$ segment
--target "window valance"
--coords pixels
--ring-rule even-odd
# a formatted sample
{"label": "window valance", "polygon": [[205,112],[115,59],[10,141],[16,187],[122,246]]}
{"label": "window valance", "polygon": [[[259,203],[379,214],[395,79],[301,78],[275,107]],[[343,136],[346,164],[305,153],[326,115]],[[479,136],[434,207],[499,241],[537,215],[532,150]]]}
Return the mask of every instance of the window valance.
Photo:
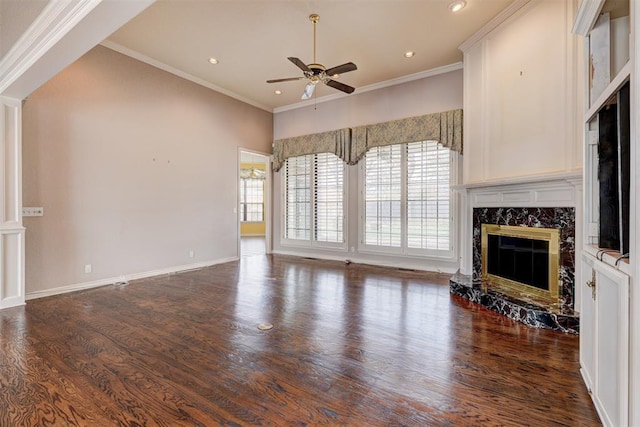
{"label": "window valance", "polygon": [[462,125],[462,109],[450,111],[362,126],[284,139],[273,141],[273,167],[275,171],[279,171],[287,158],[305,155],[329,152],[333,153],[347,163],[352,165],[357,163],[370,148],[388,145],[429,140],[434,140],[454,151],[462,153],[463,138]]}
{"label": "window valance", "polygon": [[350,149],[351,137],[351,129],[346,128],[337,130],[278,140],[274,141],[273,146],[273,170],[279,171],[287,158],[300,156],[309,154],[332,153],[344,160]]}

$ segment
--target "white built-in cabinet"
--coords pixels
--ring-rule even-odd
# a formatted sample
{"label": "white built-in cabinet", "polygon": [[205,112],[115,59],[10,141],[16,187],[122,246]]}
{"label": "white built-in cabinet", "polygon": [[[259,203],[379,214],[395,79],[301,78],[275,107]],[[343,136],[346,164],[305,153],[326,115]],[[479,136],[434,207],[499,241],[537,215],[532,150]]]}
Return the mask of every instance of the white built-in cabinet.
{"label": "white built-in cabinet", "polygon": [[[636,120],[635,95],[633,38],[635,29],[633,0],[583,0],[578,10],[573,32],[584,37],[584,63],[582,68],[585,84],[583,92],[584,160],[584,217],[582,235],[583,246],[576,251],[581,258],[580,271],[576,272],[576,294],[580,295],[580,370],[604,426],[620,426],[637,425],[640,419],[634,404],[639,399],[634,391],[638,377],[632,338],[634,313],[634,301],[630,299],[634,273],[637,235],[635,197],[637,186],[635,181],[637,138],[634,131]],[[602,163],[607,154],[611,138],[607,126],[615,133],[613,148],[617,150],[616,177],[618,189],[612,192],[607,173],[609,166]],[[618,235],[617,249],[605,235]],[[618,221],[619,230],[612,232],[608,229],[613,221]],[[629,188],[624,187],[624,173],[629,178]],[[623,208],[623,198],[630,196],[627,207]],[[625,132],[628,137],[627,149],[623,148]],[[612,208],[611,197],[620,206]],[[611,109],[617,113],[612,116],[605,114]],[[627,111],[627,120],[620,111]],[[630,219],[624,219],[625,209]]]}
{"label": "white built-in cabinet", "polygon": [[629,373],[629,276],[584,252],[582,256],[582,276],[588,289],[583,290],[583,296],[581,316],[580,357],[581,372],[603,424],[607,426],[628,426]]}

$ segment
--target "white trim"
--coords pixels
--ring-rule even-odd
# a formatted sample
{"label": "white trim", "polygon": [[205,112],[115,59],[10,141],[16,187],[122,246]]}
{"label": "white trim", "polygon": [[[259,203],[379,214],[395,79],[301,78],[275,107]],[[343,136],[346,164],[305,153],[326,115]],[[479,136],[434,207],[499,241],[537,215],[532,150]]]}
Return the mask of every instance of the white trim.
{"label": "white trim", "polygon": [[591,106],[584,115],[584,122],[587,123],[591,121],[613,95],[630,79],[631,73],[631,61],[628,61],[616,76],[612,79],[610,83],[603,91],[597,99],[592,102]]}
{"label": "white trim", "polygon": [[532,0],[516,0],[512,3],[479,30],[457,47],[463,52],[464,52],[480,41],[491,32],[516,13],[520,9]]}
{"label": "white trim", "polygon": [[[131,49],[109,40],[104,40],[100,45],[155,67],[202,86],[221,93],[248,104],[272,113],[277,113],[302,108],[311,105],[331,101],[349,96],[343,93],[336,93],[311,100],[306,101],[274,108],[273,109],[265,105],[231,91],[218,86],[205,80],[171,66]],[[463,69],[463,62],[458,62],[452,64],[373,84],[357,88],[357,94],[363,93],[409,82],[458,70]]]}
{"label": "white trim", "polygon": [[582,169],[577,169],[578,170],[556,172],[545,174],[524,176],[475,182],[452,186],[453,190],[471,189],[491,187],[525,184],[551,181],[562,180],[570,181],[571,180],[582,180]]}
{"label": "white trim", "polygon": [[124,281],[136,280],[156,276],[166,275],[176,273],[203,268],[215,265],[229,262],[238,261],[239,257],[229,257],[220,259],[178,266],[138,273],[134,273],[121,276],[102,279],[94,281],[58,287],[41,291],[30,292],[26,294],[26,300],[41,298],[72,292],[89,289],[102,286],[109,285]]}
{"label": "white trim", "polygon": [[271,108],[255,101],[202,79],[186,72],[178,69],[131,49],[108,40],[104,40],[100,45],[162,70],[207,88],[223,94],[245,103],[269,112],[273,112]]}
{"label": "white trim", "polygon": [[[265,237],[265,253],[270,254],[272,250],[272,233],[273,221],[272,198],[273,187],[272,172],[272,155],[268,153],[258,151],[241,147],[238,147],[237,194],[236,216],[238,224],[238,229],[237,254],[241,257],[241,237],[243,237],[240,231],[242,221],[240,221],[240,179],[240,171],[242,163],[242,154],[243,152],[264,157],[265,171],[266,177],[264,185],[264,204],[263,217],[264,221],[255,223],[265,223],[265,232],[263,236]],[[243,236],[254,236],[253,234],[247,235]],[[247,224],[252,222],[243,222]]]}
{"label": "white trim", "polygon": [[586,36],[594,25],[605,2],[605,0],[582,0],[577,13],[574,24],[571,32],[578,35]]}
{"label": "white trim", "polygon": [[[443,74],[458,70],[463,69],[462,61],[451,64],[393,79],[357,88],[355,95],[397,85]],[[342,93],[336,93],[325,96],[306,101],[274,108],[273,111],[274,114],[301,108],[320,103],[327,102],[347,97],[349,95]]]}
{"label": "white trim", "polygon": [[22,35],[0,62],[0,93],[2,93],[21,76],[96,7],[100,4],[102,0],[78,0],[73,2],[67,1],[50,1],[45,7],[41,13]]}
{"label": "white trim", "polygon": [[631,268],[632,272],[631,279],[630,304],[629,310],[630,314],[630,329],[629,333],[630,341],[630,349],[629,358],[630,362],[629,393],[629,425],[640,425],[640,294],[638,288],[640,277],[640,262],[638,255],[640,248],[640,197],[638,193],[640,189],[640,144],[639,140],[640,118],[640,85],[638,79],[640,52],[640,39],[638,35],[640,28],[640,3],[636,1],[630,1],[630,20],[631,24],[630,33],[630,61],[632,65],[630,99],[631,110],[630,125],[631,145],[630,162],[630,180],[631,184],[630,195],[630,238]]}
{"label": "white trim", "polygon": [[10,242],[0,238],[0,281],[6,281],[0,284],[0,309],[23,305],[25,300],[25,229],[22,224],[22,115],[22,101],[12,98],[0,97],[0,162],[0,169],[5,171],[0,177],[0,210],[4,211],[0,218],[0,237],[9,236],[16,236]]}

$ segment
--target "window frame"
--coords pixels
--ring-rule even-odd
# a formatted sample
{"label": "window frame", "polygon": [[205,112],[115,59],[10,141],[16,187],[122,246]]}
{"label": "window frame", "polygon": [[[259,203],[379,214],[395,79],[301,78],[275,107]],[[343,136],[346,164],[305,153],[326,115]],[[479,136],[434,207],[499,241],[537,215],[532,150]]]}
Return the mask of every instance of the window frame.
{"label": "window frame", "polygon": [[342,195],[342,242],[325,242],[316,240],[316,169],[315,160],[317,155],[326,153],[304,155],[312,157],[311,164],[309,209],[310,215],[309,222],[310,226],[309,233],[310,237],[308,240],[296,239],[291,239],[286,237],[287,228],[287,185],[286,164],[281,168],[280,185],[281,227],[280,233],[280,243],[282,246],[299,247],[315,247],[324,249],[341,251],[342,252],[347,250],[349,232],[348,219],[348,202],[349,184],[350,180],[349,169],[345,163],[336,156],[342,169],[343,175],[342,184],[343,188]]}
{"label": "window frame", "polygon": [[457,258],[457,252],[458,230],[457,226],[459,213],[458,202],[455,196],[454,187],[459,181],[459,162],[460,154],[450,149],[449,159],[449,250],[413,248],[408,247],[408,204],[407,177],[408,166],[407,143],[397,144],[401,146],[401,195],[400,199],[401,237],[400,247],[384,246],[367,244],[365,238],[366,225],[365,221],[366,161],[364,157],[358,164],[358,188],[359,192],[358,203],[358,253],[383,254],[387,255],[437,259],[442,260],[452,260]]}
{"label": "window frame", "polygon": [[[239,210],[240,224],[261,223],[265,222],[265,204],[266,199],[265,188],[265,180],[261,180],[253,178],[240,178],[240,186],[239,197],[240,201],[239,206],[240,212]],[[252,202],[246,202],[247,194],[247,189],[246,187],[247,181],[262,181],[262,203]],[[248,220],[243,220],[247,215],[247,204],[254,205],[261,205],[261,215],[262,219],[258,221]]]}

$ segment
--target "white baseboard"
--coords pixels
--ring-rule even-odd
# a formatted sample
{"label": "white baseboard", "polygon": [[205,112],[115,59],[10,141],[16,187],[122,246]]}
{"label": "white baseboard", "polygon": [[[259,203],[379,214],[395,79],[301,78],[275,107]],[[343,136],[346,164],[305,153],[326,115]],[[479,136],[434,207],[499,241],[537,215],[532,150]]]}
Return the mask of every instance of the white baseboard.
{"label": "white baseboard", "polygon": [[325,253],[313,253],[315,254],[297,252],[293,252],[285,250],[274,250],[272,254],[284,255],[325,260],[340,261],[344,262],[348,260],[353,263],[394,268],[399,268],[423,271],[449,274],[453,274],[457,271],[457,267],[444,267],[440,268],[433,265],[429,265],[429,261],[399,260],[391,260],[387,261],[376,259],[371,259],[352,253],[344,253],[344,255],[328,255]]}
{"label": "white baseboard", "polygon": [[88,282],[64,286],[45,290],[26,293],[25,298],[29,300],[83,290],[107,285],[111,285],[117,282],[136,280],[149,277],[158,276],[198,269],[228,262],[237,261],[239,257],[230,257],[226,258],[178,266],[144,272],[135,273]]}

